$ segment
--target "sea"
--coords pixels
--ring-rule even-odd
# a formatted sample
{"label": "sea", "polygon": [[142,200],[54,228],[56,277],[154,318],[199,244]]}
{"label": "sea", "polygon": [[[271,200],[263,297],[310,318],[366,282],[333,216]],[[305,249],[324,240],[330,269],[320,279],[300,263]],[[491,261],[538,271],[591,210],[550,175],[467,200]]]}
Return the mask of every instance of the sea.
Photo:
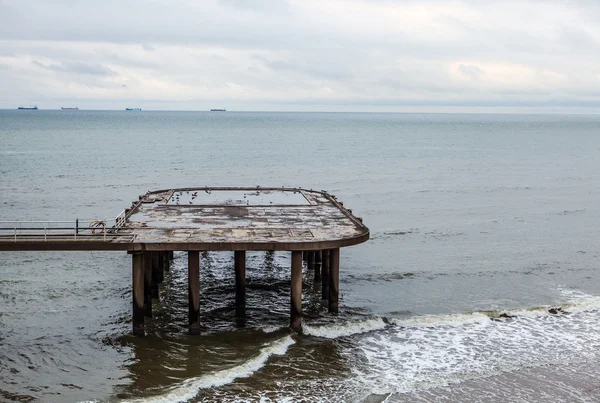
{"label": "sea", "polygon": [[600,402],[600,115],[203,112],[1,110],[0,115],[0,221],[24,220],[38,221],[112,218],[148,190],[200,186],[284,186],[326,190],[335,195],[370,227],[370,241],[340,250],[340,314],[330,315],[310,272],[303,271],[303,323],[301,333],[289,330],[290,253],[248,252],[246,321],[235,320],[233,252],[201,254],[201,335],[188,335],[186,253],[176,252],[171,270],[165,275],[145,339],[131,336],[131,257],[123,252],[0,252],[0,401],[45,402]]}

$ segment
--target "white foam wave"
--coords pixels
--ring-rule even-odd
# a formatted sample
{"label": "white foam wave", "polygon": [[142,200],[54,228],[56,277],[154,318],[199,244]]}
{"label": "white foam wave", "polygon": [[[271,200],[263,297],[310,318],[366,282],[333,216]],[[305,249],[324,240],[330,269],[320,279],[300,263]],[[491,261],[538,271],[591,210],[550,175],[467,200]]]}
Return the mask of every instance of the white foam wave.
{"label": "white foam wave", "polygon": [[387,325],[383,319],[378,317],[357,321],[350,321],[325,325],[311,326],[304,323],[302,325],[302,332],[307,335],[331,339],[348,336],[356,334],[364,333],[385,328]]}
{"label": "white foam wave", "polygon": [[272,333],[278,331],[283,328],[281,326],[277,326],[273,325],[274,326],[268,326],[262,327],[259,329],[265,333]]}
{"label": "white foam wave", "polygon": [[595,296],[587,294],[577,290],[573,290],[559,289],[562,295],[568,298],[568,303],[564,305],[566,311],[573,312],[580,312],[595,311],[600,310],[600,296]]}
{"label": "white foam wave", "polygon": [[600,298],[577,293],[566,305],[517,310],[506,310],[507,320],[489,320],[493,318],[503,318],[502,311],[482,313],[432,316],[388,320],[394,325],[381,332],[373,332],[357,340],[357,345],[367,362],[354,367],[355,380],[371,393],[406,393],[412,391],[444,386],[470,379],[481,378],[522,368],[599,359],[600,355]]}
{"label": "white foam wave", "polygon": [[516,318],[536,318],[565,313],[573,313],[597,311],[600,310],[600,297],[587,294],[572,290],[561,290],[561,293],[568,298],[567,302],[563,304],[517,309],[508,309],[504,310],[440,315],[424,315],[401,319],[397,318],[392,318],[388,319],[389,323],[397,326],[406,327],[427,327],[450,326],[461,326],[469,324],[485,322],[491,319]]}
{"label": "white foam wave", "polygon": [[426,327],[449,326],[461,326],[466,324],[484,322],[490,320],[489,316],[482,313],[477,312],[475,313],[455,314],[443,315],[429,315],[417,316],[403,319],[391,318],[387,321],[394,325],[404,327]]}
{"label": "white foam wave", "polygon": [[286,336],[271,343],[261,349],[258,355],[249,360],[244,363],[229,369],[217,371],[197,377],[188,379],[176,386],[171,388],[168,392],[162,395],[127,401],[133,403],[149,402],[158,403],[166,403],[185,402],[192,399],[203,389],[225,385],[234,381],[235,379],[248,377],[263,367],[269,358],[274,355],[284,355],[289,347],[295,343],[291,336]]}
{"label": "white foam wave", "polygon": [[591,312],[600,310],[600,296],[594,296],[575,290],[567,290],[559,289],[560,293],[567,298],[567,302],[562,304],[542,306],[530,308],[507,310],[501,311],[485,312],[491,318],[513,317],[528,318],[537,318],[552,315],[567,313],[578,313]]}

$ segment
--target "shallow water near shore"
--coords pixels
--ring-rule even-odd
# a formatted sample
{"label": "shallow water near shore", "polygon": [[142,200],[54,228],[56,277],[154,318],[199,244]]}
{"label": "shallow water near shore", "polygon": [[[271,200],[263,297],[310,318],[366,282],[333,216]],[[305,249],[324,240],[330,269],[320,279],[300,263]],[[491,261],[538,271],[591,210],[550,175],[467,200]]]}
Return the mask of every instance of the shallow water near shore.
{"label": "shallow water near shore", "polygon": [[0,220],[68,220],[112,217],[148,190],[190,186],[296,186],[328,190],[364,220],[371,230],[370,242],[341,250],[341,313],[329,315],[309,272],[305,268],[303,306],[306,317],[300,335],[288,330],[290,256],[286,253],[248,253],[247,319],[242,322],[234,317],[233,253],[203,253],[201,259],[201,336],[187,335],[186,254],[176,253],[171,270],[166,273],[145,339],[131,337],[131,260],[126,253],[76,252],[0,253],[0,400],[57,402],[302,401],[598,401],[600,389],[595,380],[600,356],[600,276],[598,270],[600,219],[600,116],[264,113],[0,111]]}

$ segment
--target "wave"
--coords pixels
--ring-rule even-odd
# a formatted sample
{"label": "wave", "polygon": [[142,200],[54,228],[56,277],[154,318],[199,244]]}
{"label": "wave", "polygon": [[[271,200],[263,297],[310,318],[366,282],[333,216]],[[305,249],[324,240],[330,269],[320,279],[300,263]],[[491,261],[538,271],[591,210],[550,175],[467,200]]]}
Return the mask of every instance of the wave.
{"label": "wave", "polygon": [[288,336],[276,340],[261,349],[258,355],[243,363],[234,367],[225,370],[215,371],[205,375],[188,379],[173,387],[167,392],[161,395],[141,399],[127,400],[122,402],[140,403],[143,402],[164,403],[185,402],[191,400],[198,394],[200,390],[225,385],[233,382],[235,379],[248,377],[262,368],[271,356],[278,355],[284,355],[289,347],[295,343],[292,337]]}
{"label": "wave", "polygon": [[386,328],[388,324],[384,318],[378,317],[374,317],[365,320],[351,321],[340,323],[336,323],[325,325],[313,326],[302,323],[302,333],[306,335],[331,339],[378,330]]}
{"label": "wave", "polygon": [[[302,334],[331,340],[360,334],[354,343],[364,361],[351,368],[353,376],[349,382],[353,390],[379,394],[400,393],[449,385],[483,377],[491,376],[520,368],[565,362],[571,359],[582,359],[590,356],[589,346],[600,346],[600,322],[597,315],[600,310],[600,298],[573,291],[563,291],[566,302],[562,304],[516,309],[502,309],[451,314],[425,315],[404,318],[382,317],[357,318],[325,324],[302,324]],[[252,375],[265,366],[272,356],[285,354],[295,340],[288,335],[264,346],[256,356],[237,366],[186,380],[170,388],[161,395],[129,401],[136,402],[183,402],[194,399],[202,389],[222,386]],[[357,350],[353,349],[341,353],[354,359]],[[275,332],[277,327],[264,327],[263,332]]]}
{"label": "wave", "polygon": [[598,362],[600,341],[600,298],[575,291],[562,292],[568,301],[562,304],[518,309],[496,310],[444,315],[427,315],[408,318],[393,318],[385,320],[391,324],[385,331],[370,333],[354,340],[367,362],[353,368],[354,382],[372,394],[405,393],[439,387],[445,387],[472,379],[478,379],[522,369],[590,361]]}
{"label": "wave", "polygon": [[437,326],[460,325],[491,320],[499,320],[515,318],[531,318],[547,316],[567,315],[573,313],[595,311],[600,310],[600,297],[592,296],[580,293],[573,292],[572,297],[568,302],[562,304],[552,305],[545,305],[527,308],[517,309],[488,310],[478,311],[470,313],[448,314],[442,315],[426,315],[413,317],[404,319],[390,318],[385,320],[392,324],[399,326]]}
{"label": "wave", "polygon": [[383,317],[372,317],[361,320],[352,320],[322,325],[314,325],[302,324],[302,333],[311,336],[332,339],[370,332],[383,329],[390,326],[403,327],[442,327],[462,326],[472,324],[489,322],[491,320],[505,320],[519,318],[532,318],[546,316],[558,316],[581,312],[600,310],[600,297],[593,296],[573,291],[563,291],[563,294],[569,297],[569,301],[563,304],[541,306],[509,310],[487,310],[464,313],[431,315],[423,315],[405,318]]}
{"label": "wave", "polygon": [[267,326],[261,327],[258,329],[265,333],[273,333],[281,330],[288,329],[290,328],[274,325],[269,325],[271,326]]}

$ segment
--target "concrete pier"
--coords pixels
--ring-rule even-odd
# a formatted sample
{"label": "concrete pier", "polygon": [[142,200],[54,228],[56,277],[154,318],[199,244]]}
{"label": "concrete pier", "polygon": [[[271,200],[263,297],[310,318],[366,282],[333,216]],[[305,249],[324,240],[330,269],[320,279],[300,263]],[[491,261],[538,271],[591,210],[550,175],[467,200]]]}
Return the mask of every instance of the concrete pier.
{"label": "concrete pier", "polygon": [[264,188],[202,187],[195,188],[167,189],[149,192],[140,197],[112,220],[77,220],[71,223],[49,222],[45,223],[25,222],[0,223],[0,251],[126,251],[132,255],[133,333],[139,337],[145,334],[144,317],[153,317],[153,304],[159,304],[159,284],[163,282],[166,271],[170,269],[174,251],[187,251],[189,315],[189,331],[194,334],[200,332],[200,252],[219,251],[234,251],[235,299],[235,317],[246,317],[246,251],[291,251],[290,288],[290,327],[299,329],[302,322],[302,270],[304,258],[315,285],[321,285],[321,297],[327,301],[329,313],[339,312],[339,266],[340,248],[359,244],[369,239],[369,231],[363,222],[333,196],[326,192],[295,188]]}

